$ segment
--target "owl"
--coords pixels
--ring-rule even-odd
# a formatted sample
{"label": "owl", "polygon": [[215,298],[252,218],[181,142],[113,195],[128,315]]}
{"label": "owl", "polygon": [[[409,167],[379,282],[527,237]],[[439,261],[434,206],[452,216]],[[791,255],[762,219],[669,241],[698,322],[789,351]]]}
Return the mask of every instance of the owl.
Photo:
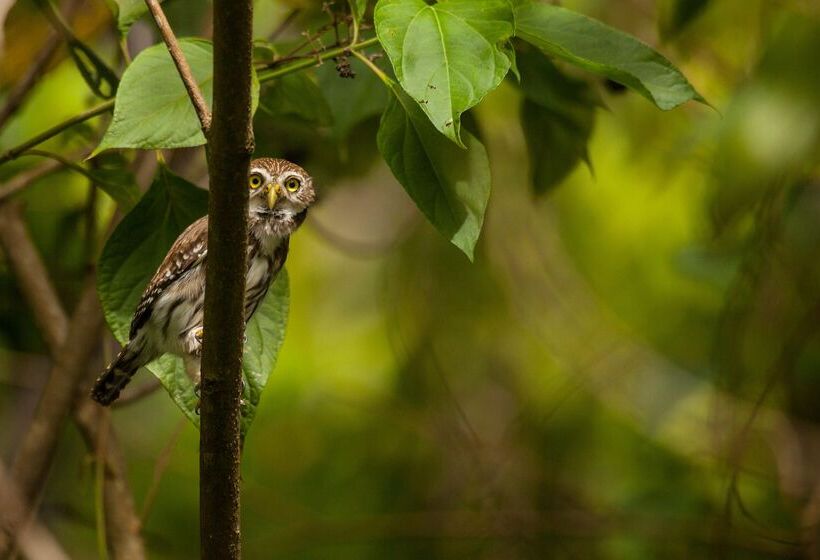
{"label": "owl", "polygon": [[[131,323],[128,342],[96,382],[91,392],[92,398],[104,406],[112,403],[141,367],[166,353],[182,356],[187,373],[198,381],[203,337],[203,317],[208,226],[208,220],[206,216],[192,223],[175,241],[142,295]],[[249,321],[285,262],[288,252],[290,235],[305,221],[308,208],[316,199],[312,178],[300,167],[283,159],[261,158],[251,161],[248,175],[249,207],[247,272],[245,292],[245,322]]]}

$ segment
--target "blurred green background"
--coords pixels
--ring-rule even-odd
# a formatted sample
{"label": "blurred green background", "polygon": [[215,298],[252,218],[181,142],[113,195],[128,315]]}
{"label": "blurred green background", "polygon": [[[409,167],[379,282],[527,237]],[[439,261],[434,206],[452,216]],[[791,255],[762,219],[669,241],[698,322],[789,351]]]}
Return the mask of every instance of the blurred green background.
{"label": "blurred green background", "polygon": [[[581,165],[555,190],[540,197],[533,195],[519,113],[521,95],[513,84],[504,84],[474,112],[492,163],[493,189],[475,263],[471,263],[424,220],[376,154],[374,113],[340,137],[335,128],[257,113],[257,154],[293,158],[318,178],[322,201],[290,244],[291,315],[286,340],[245,445],[243,466],[243,551],[245,558],[567,558],[820,558],[820,193],[820,7],[815,0],[576,0],[563,3],[653,44],[679,66],[715,109],[692,103],[665,114],[634,93],[599,82],[604,100],[589,147],[591,168]],[[151,558],[193,558],[198,550],[198,434],[162,391],[114,413]],[[5,263],[0,257],[0,449],[7,461],[26,426],[50,362]],[[29,227],[66,302],[76,298],[88,258],[83,232],[88,184],[81,176],[59,172],[24,192]],[[40,516],[75,558],[96,557],[93,466],[74,427],[66,428],[45,493]],[[9,147],[88,106],[87,87],[70,61],[63,57],[0,136],[0,147]],[[20,0],[8,16],[0,72],[0,91],[7,92],[28,66],[48,28],[30,2]],[[318,1],[258,0],[255,35],[266,38],[294,8],[301,8],[284,41],[299,42],[298,30],[322,20]],[[105,53],[116,50],[105,3],[88,0],[73,21],[78,33]],[[210,4],[189,0],[167,2],[167,12],[179,35],[204,34]],[[195,183],[206,184],[202,150],[166,153],[171,168]],[[49,146],[67,153],[93,133],[96,123],[54,139]],[[158,40],[145,20],[131,31],[131,53]],[[114,207],[103,194],[97,204],[99,235]],[[26,158],[0,168],[0,181],[37,161]],[[330,103],[335,114],[346,114],[351,105]]]}

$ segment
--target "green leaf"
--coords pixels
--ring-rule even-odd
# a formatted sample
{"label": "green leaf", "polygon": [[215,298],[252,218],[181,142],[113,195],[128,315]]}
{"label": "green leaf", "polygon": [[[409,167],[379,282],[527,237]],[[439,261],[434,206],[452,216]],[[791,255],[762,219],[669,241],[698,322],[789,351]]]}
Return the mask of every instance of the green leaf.
{"label": "green leaf", "polygon": [[374,17],[378,37],[392,64],[397,78],[407,93],[420,104],[436,128],[446,136],[464,148],[460,132],[460,115],[481,101],[487,94],[498,86],[510,68],[510,61],[502,46],[513,34],[512,13],[509,2],[505,0],[487,0],[479,3],[474,0],[450,0],[430,5],[421,0],[380,0],[375,8]]}
{"label": "green leaf", "polygon": [[307,71],[283,76],[264,88],[260,101],[260,106],[263,111],[272,117],[287,116],[294,117],[307,123],[323,126],[331,125],[333,118],[323,92],[309,76]]}
{"label": "green leaf", "polygon": [[377,137],[379,150],[395,176],[430,222],[447,238],[472,260],[475,246],[480,233],[489,196],[491,182],[489,164],[486,151],[480,141],[467,130],[462,133],[466,149],[460,149],[438,132],[416,103],[394,82],[391,95],[381,121]]}
{"label": "green leaf", "polygon": [[130,28],[138,19],[148,12],[148,9],[145,0],[114,0],[117,8],[117,23],[119,31],[123,36],[127,35]]}
{"label": "green leaf", "polygon": [[246,328],[247,339],[244,350],[243,367],[243,376],[245,383],[241,413],[241,430],[244,435],[247,431],[254,417],[259,403],[262,391],[266,385],[270,374],[274,369],[285,335],[289,311],[289,280],[287,272],[284,268],[279,274]]}
{"label": "green leaf", "polygon": [[562,181],[577,165],[580,161],[588,161],[587,143],[592,129],[592,119],[587,123],[578,124],[552,112],[527,99],[522,103],[521,120],[530,159],[531,176],[534,191],[538,195],[546,193]]}
{"label": "green leaf", "polygon": [[88,170],[89,175],[102,190],[116,202],[122,211],[127,213],[136,205],[140,198],[140,192],[134,176],[130,171],[121,157],[112,157],[108,158],[102,158],[97,162],[97,166]]}
{"label": "green leaf", "polygon": [[351,67],[355,74],[355,78],[351,79],[340,78],[333,64],[325,63],[317,69],[317,75],[319,87],[324,96],[332,114],[333,126],[333,135],[338,140],[346,139],[355,126],[362,122],[383,112],[386,104],[388,95],[381,81],[357,59],[350,59]]}
{"label": "green leaf", "polygon": [[131,319],[144,289],[174,241],[187,226],[207,212],[207,192],[174,175],[165,167],[161,165],[150,188],[135,207],[123,219],[108,239],[101,255],[98,270],[98,289],[103,310],[107,321],[115,337],[121,342],[127,341]]}
{"label": "green leaf", "polygon": [[[130,322],[142,292],[176,238],[191,223],[207,212],[207,192],[174,175],[166,167],[160,167],[152,186],[132,211],[128,213],[112,234],[105,246],[99,263],[98,290],[105,317],[115,337],[122,343],[127,342]],[[288,308],[288,283],[287,276],[283,270],[248,325],[243,370],[245,380],[241,424],[243,434],[248,429],[256,411],[261,393],[273,368],[283,340]],[[195,411],[197,401],[192,382],[185,371],[180,358],[168,354],[150,363],[147,367],[162,383],[174,401],[191,421],[198,426],[199,418]]]}
{"label": "green leaf", "polygon": [[559,7],[532,0],[513,0],[515,8],[516,35],[547,53],[565,60],[587,70],[607,77],[635,90],[664,110],[671,109],[689,100],[705,101],[675,66],[660,54],[634,37],[581,14]]}
{"label": "green leaf", "polygon": [[368,0],[348,0],[352,16],[357,23],[361,21],[364,16],[367,6]]}
{"label": "green leaf", "polygon": [[580,161],[588,161],[587,144],[594,125],[594,110],[599,101],[594,91],[587,83],[566,76],[543,54],[526,50],[518,56],[521,78],[520,87],[525,96],[521,111],[521,121],[528,147],[533,185],[536,194],[543,194],[563,180],[576,166]]}
{"label": "green leaf", "polygon": [[[113,118],[100,144],[92,153],[92,157],[104,150],[112,148],[131,148],[152,149],[190,147],[205,144],[205,139],[200,124],[182,81],[164,44],[158,44],[141,51],[124,73],[116,97]],[[207,103],[211,106],[213,89],[212,46],[209,41],[197,39],[181,39],[180,45]],[[258,102],[259,84],[254,73],[252,86],[254,110]]]}

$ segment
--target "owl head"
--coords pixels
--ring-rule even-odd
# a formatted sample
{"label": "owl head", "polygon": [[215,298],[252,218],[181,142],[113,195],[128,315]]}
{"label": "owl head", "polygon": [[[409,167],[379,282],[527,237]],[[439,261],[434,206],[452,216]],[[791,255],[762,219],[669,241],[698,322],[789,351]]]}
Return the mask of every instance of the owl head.
{"label": "owl head", "polygon": [[311,176],[303,168],[286,160],[271,158],[261,158],[251,161],[248,178],[249,198],[249,212],[252,217],[265,218],[284,221],[299,220],[310,205],[314,202],[316,197]]}

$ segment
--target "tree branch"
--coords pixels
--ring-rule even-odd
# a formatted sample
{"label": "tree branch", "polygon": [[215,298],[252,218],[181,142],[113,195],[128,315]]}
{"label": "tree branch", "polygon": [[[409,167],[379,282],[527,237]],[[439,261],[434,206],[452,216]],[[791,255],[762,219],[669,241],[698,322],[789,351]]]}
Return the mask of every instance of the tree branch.
{"label": "tree branch", "polygon": [[114,100],[111,99],[89,109],[54,126],[0,155],[0,164],[10,161],[15,159],[31,148],[40,144],[73,126],[109,111],[114,108]]}
{"label": "tree branch", "polygon": [[202,559],[238,560],[240,552],[240,410],[248,215],[247,173],[253,148],[251,94],[252,66],[252,0],[214,0],[214,117],[209,137],[208,161],[210,180],[208,248],[204,318],[204,340],[201,387],[200,452],[200,518]]}
{"label": "tree branch", "polygon": [[200,122],[203,133],[207,136],[211,123],[211,113],[190,68],[173,31],[160,5],[158,0],[145,0],[147,6],[161,34],[190,98]]}
{"label": "tree branch", "polygon": [[[96,372],[91,370],[91,376],[84,383],[64,384],[66,400],[74,403],[74,420],[87,446],[96,456],[97,445],[100,440],[100,430],[104,425],[108,431],[104,453],[105,466],[103,487],[108,545],[113,558],[117,560],[141,560],[146,557],[139,533],[140,525],[132,495],[125,476],[125,462],[110,424],[102,421],[103,410],[88,398],[86,389],[92,382]],[[4,249],[24,296],[32,309],[36,322],[52,356],[56,358],[66,351],[61,349],[70,328],[69,323],[52,284],[48,281],[45,267],[25,228],[19,203],[0,206],[0,244]],[[90,303],[88,287],[77,310],[95,305],[96,297],[92,282]],[[52,439],[41,438],[38,443],[44,455],[51,455],[45,445],[57,443]],[[83,341],[94,347],[97,341],[91,339],[97,326]],[[9,543],[0,536],[0,555]],[[97,323],[101,325],[99,307],[87,312],[98,316]],[[82,379],[81,374],[86,362],[82,362],[77,379]],[[55,377],[56,370],[48,381],[50,385]],[[89,317],[83,322],[92,323],[94,318]],[[26,436],[26,441],[33,437],[30,431]],[[53,431],[59,433],[59,425]],[[28,500],[28,508],[34,503]],[[49,389],[47,384],[43,397]],[[13,531],[6,536],[15,535]]]}

